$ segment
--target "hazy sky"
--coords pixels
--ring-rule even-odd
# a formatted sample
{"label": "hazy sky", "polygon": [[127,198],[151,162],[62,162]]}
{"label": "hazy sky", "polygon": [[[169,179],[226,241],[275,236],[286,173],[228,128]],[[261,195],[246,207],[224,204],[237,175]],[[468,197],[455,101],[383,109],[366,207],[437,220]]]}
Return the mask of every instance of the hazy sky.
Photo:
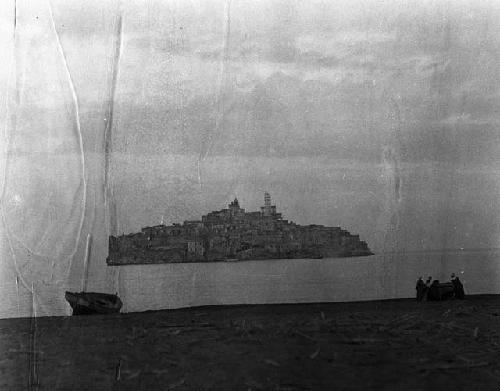
{"label": "hazy sky", "polygon": [[[235,195],[248,210],[257,210],[267,189],[287,219],[303,223],[339,225],[359,234],[376,251],[499,246],[500,114],[500,3],[468,1],[226,1],[16,1],[1,2],[1,48],[5,56],[0,72],[3,134],[3,221],[13,246],[41,257],[72,260],[84,257],[86,237],[92,236],[96,246],[91,257],[105,258],[107,232],[131,232],[164,219],[168,223],[199,217],[206,212],[224,207]],[[107,191],[104,186],[107,155],[109,164]]]}
{"label": "hazy sky", "polygon": [[[383,159],[383,149],[387,146],[395,147],[402,161],[490,162],[497,151],[496,136],[499,69],[499,6],[456,2],[351,2],[347,3],[278,1],[186,2],[135,4],[123,8],[123,46],[118,87],[119,108],[128,114],[118,119],[115,150],[130,153],[159,153],[280,157],[314,156],[380,163]],[[73,39],[89,42],[84,27]]]}

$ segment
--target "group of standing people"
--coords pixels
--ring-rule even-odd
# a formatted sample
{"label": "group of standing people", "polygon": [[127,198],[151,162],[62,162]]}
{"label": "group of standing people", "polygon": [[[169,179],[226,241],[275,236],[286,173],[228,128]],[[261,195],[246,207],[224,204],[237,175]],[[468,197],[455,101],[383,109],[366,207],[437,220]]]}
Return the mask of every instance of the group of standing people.
{"label": "group of standing people", "polygon": [[464,299],[465,295],[463,285],[459,278],[453,273],[451,276],[452,291],[448,288],[447,290],[445,286],[450,284],[444,284],[444,289],[440,289],[441,287],[438,280],[432,280],[432,276],[431,278],[430,275],[424,283],[422,276],[418,278],[416,286],[417,296],[417,301],[423,301],[440,300],[444,298],[449,298]]}

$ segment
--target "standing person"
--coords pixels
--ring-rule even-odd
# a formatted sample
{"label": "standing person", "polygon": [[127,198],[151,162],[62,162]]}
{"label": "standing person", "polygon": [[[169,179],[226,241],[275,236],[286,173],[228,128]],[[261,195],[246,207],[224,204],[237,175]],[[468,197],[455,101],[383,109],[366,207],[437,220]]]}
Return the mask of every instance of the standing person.
{"label": "standing person", "polygon": [[429,276],[426,281],[425,284],[424,298],[427,302],[428,299],[428,295],[431,285],[432,278],[433,277]]}
{"label": "standing person", "polygon": [[420,276],[417,281],[416,286],[416,294],[417,302],[421,302],[423,299],[425,295],[426,288],[426,284],[424,282],[422,277]]}
{"label": "standing person", "polygon": [[441,294],[439,288],[439,280],[434,280],[430,286],[428,292],[428,301],[440,301],[441,299]]}
{"label": "standing person", "polygon": [[461,300],[464,299],[465,293],[464,295],[464,290],[463,285],[457,276],[453,273],[451,276],[451,281],[453,285],[454,293],[454,297]]}

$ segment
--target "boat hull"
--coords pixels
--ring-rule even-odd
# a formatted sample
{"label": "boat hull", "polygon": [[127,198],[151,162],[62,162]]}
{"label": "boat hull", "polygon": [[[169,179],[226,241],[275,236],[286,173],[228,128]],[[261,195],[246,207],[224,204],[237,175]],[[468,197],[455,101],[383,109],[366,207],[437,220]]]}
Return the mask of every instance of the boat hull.
{"label": "boat hull", "polygon": [[119,313],[122,306],[122,302],[118,296],[110,294],[91,292],[66,292],[65,297],[72,308],[74,315],[111,314],[114,313]]}
{"label": "boat hull", "polygon": [[454,290],[453,285],[450,281],[446,283],[437,283],[436,285],[432,285],[429,289],[427,296],[427,301],[437,301],[446,300],[454,298]]}

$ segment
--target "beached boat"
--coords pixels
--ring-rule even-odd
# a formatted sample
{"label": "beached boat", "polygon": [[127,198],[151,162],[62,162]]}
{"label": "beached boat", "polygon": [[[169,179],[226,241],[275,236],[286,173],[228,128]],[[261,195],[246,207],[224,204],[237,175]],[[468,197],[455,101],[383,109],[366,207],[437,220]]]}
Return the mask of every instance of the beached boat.
{"label": "beached boat", "polygon": [[439,280],[435,280],[435,281],[430,287],[427,296],[427,300],[432,301],[437,301],[451,299],[454,297],[454,288],[451,282],[440,283]]}
{"label": "beached boat", "polygon": [[118,313],[122,306],[122,301],[117,295],[92,292],[71,292],[67,291],[64,296],[73,309],[73,315],[107,314]]}

